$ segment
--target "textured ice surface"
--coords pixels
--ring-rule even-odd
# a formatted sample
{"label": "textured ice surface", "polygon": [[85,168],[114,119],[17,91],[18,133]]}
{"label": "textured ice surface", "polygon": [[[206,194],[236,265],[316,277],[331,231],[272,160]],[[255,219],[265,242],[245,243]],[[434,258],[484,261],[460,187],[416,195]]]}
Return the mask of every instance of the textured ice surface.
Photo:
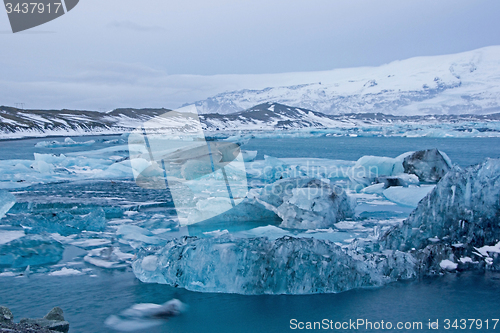
{"label": "textured ice surface", "polygon": [[439,270],[439,263],[443,260],[457,261],[456,259],[466,255],[478,257],[476,248],[497,243],[500,238],[500,227],[499,223],[500,209],[500,159],[488,159],[483,163],[463,170],[455,166],[446,174],[436,186],[434,190],[422,200],[404,223],[392,229],[382,237],[382,244],[387,248],[407,251],[412,249],[421,250],[419,254],[422,264],[427,271]]}
{"label": "textured ice surface", "polygon": [[63,249],[62,245],[58,242],[44,236],[38,235],[27,235],[27,236],[16,239],[8,243],[0,245],[0,267],[8,267],[17,268],[29,266],[34,266],[55,263],[62,259]]}
{"label": "textured ice surface", "polygon": [[79,233],[83,231],[103,231],[107,224],[104,210],[100,207],[65,209],[55,208],[33,211],[27,214],[18,214],[10,219],[11,225],[20,225],[27,228],[28,233],[34,234],[38,234],[43,232],[56,233],[63,235],[67,235]]}
{"label": "textured ice surface", "polygon": [[257,155],[258,151],[251,151],[243,150],[241,151],[243,156],[244,162],[250,162],[254,161]]}
{"label": "textured ice surface", "polygon": [[348,218],[353,216],[355,203],[345,192],[340,186],[331,186],[326,182],[313,178],[304,177],[302,178],[288,178],[276,181],[275,183],[265,186],[259,194],[251,193],[254,198],[265,207],[274,212],[282,219],[281,227],[297,229],[308,229],[327,228],[342,219]]}
{"label": "textured ice surface", "polygon": [[[384,182],[387,187],[392,185],[387,183],[393,178],[393,181],[399,180],[401,183],[393,185],[405,185],[418,183],[418,181],[428,183],[435,183],[441,179],[451,167],[451,162],[446,154],[435,149],[431,149],[414,152],[407,152],[395,158],[372,156],[362,156],[349,171],[349,178],[353,181],[367,186],[375,182]],[[418,176],[418,180],[411,177],[414,175]]]}
{"label": "textured ice surface", "polygon": [[446,154],[435,149],[418,151],[404,158],[403,162],[404,172],[417,175],[421,182],[434,183],[439,181],[450,169],[452,165],[450,160]]}
{"label": "textured ice surface", "polygon": [[286,236],[275,240],[264,238],[233,238],[228,236],[204,239],[189,237],[173,240],[158,250],[142,250],[132,265],[135,274],[141,281],[168,284],[196,291],[250,294],[295,294],[334,293],[360,287],[379,286],[394,280],[411,278],[415,276],[413,258],[405,253],[397,252],[378,255],[351,256],[339,246],[327,241],[310,238],[295,238]]}
{"label": "textured ice surface", "polygon": [[422,185],[420,186],[414,186],[404,187],[400,186],[390,187],[386,189],[382,192],[385,197],[389,200],[398,204],[405,206],[413,207],[417,207],[418,203],[431,191],[434,189],[435,185]]}
{"label": "textured ice surface", "polygon": [[402,156],[394,158],[375,156],[362,156],[349,171],[349,178],[352,180],[361,184],[368,185],[372,184],[379,176],[393,176],[404,172],[402,163],[403,159]]}
{"label": "textured ice surface", "polygon": [[312,180],[304,186],[292,189],[292,195],[284,197],[284,202],[277,209],[277,213],[283,220],[281,227],[300,229],[314,229],[331,227],[335,223],[339,221],[353,216],[355,203],[345,192],[341,187],[336,186],[332,187],[327,184],[317,180]]}
{"label": "textured ice surface", "polygon": [[0,190],[0,219],[5,216],[5,215],[12,207],[15,204],[16,200],[15,196],[8,192],[3,190]]}

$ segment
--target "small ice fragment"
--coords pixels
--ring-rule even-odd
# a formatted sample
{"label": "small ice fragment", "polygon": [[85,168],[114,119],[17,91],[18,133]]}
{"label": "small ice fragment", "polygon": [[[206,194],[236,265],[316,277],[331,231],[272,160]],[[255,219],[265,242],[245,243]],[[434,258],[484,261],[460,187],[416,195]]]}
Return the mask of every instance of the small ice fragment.
{"label": "small ice fragment", "polygon": [[71,276],[84,274],[82,272],[75,269],[69,269],[64,267],[61,270],[52,272],[47,275],[52,276]]}
{"label": "small ice fragment", "polygon": [[15,196],[10,193],[10,192],[2,190],[0,190],[0,219],[4,217],[7,212],[12,208],[16,202],[16,200]]}
{"label": "small ice fragment", "polygon": [[443,270],[447,270],[449,271],[456,270],[458,265],[455,263],[447,259],[441,261],[440,266]]}

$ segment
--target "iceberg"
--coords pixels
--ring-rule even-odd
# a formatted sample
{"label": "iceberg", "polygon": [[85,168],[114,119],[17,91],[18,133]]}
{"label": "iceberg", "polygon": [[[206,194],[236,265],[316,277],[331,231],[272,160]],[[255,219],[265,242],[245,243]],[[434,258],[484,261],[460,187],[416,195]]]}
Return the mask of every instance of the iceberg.
{"label": "iceberg", "polygon": [[15,196],[10,193],[10,192],[2,190],[0,190],[0,219],[4,217],[7,212],[13,207],[16,202],[16,200]]}
{"label": "iceberg", "polygon": [[[436,183],[449,171],[452,165],[451,161],[445,153],[435,149],[431,149],[414,152],[406,152],[394,158],[374,156],[362,156],[349,171],[349,177],[353,182],[367,186],[376,183],[382,182],[386,184],[386,187],[393,186],[415,184],[419,182],[430,183]],[[418,181],[415,177],[418,177]]]}
{"label": "iceberg", "polygon": [[426,150],[418,151],[404,158],[403,163],[404,172],[410,174],[415,174],[421,182],[432,183],[436,183],[449,171],[452,166],[451,160],[449,158],[445,153],[435,149],[430,149]]}
{"label": "iceberg", "polygon": [[[500,214],[500,159],[488,159],[483,163],[463,170],[455,166],[445,175],[431,192],[419,202],[417,207],[404,222],[401,226],[394,227],[385,233],[380,240],[382,246],[387,249],[397,249],[403,251],[418,251],[418,256],[424,271],[429,273],[438,272],[442,269],[439,264],[444,260],[455,262],[460,258],[465,256],[479,258],[484,265],[486,258],[478,252],[478,248],[497,243],[500,238],[500,227],[498,218]],[[460,261],[457,268],[461,268]]]}
{"label": "iceberg", "polygon": [[18,214],[10,219],[9,223],[13,225],[19,225],[25,227],[28,233],[33,234],[39,234],[44,232],[55,233],[65,236],[79,233],[83,231],[94,231],[96,232],[103,231],[107,225],[105,211],[100,207],[88,207],[86,208],[78,208],[65,210],[63,209],[57,209],[43,210],[38,212],[32,211],[31,214]]}
{"label": "iceberg", "polygon": [[401,157],[394,158],[375,156],[364,156],[357,160],[354,166],[349,171],[349,178],[355,182],[367,186],[372,184],[379,176],[393,176],[404,172],[404,170]]}
{"label": "iceberg", "polygon": [[257,155],[258,151],[255,151],[241,150],[243,157],[244,162],[253,162],[255,159]]}
{"label": "iceberg", "polygon": [[400,279],[409,279],[415,277],[415,261],[411,255],[396,251],[389,251],[384,254],[349,255],[345,250],[329,241],[310,238],[296,238],[287,236],[274,240],[266,238],[235,238],[230,235],[212,238],[185,237],[171,241],[161,248],[146,248],[139,251],[138,258],[132,265],[135,274],[142,282],[167,284],[185,288],[192,291],[249,294],[296,294],[335,293],[355,288],[377,286]]}
{"label": "iceberg", "polygon": [[28,235],[17,239],[16,239],[8,243],[0,245],[0,267],[22,268],[22,267],[52,264],[56,263],[62,259],[63,247],[60,243],[44,236],[38,235]]}
{"label": "iceberg", "polygon": [[328,180],[323,181],[313,178],[303,177],[301,178],[288,178],[279,180],[271,184],[265,186],[260,193],[251,192],[249,196],[268,209],[272,211],[283,220],[279,227],[298,229],[310,229],[327,228],[332,226],[340,220],[354,216],[355,200],[346,194],[344,189],[337,185],[332,186],[328,184]]}

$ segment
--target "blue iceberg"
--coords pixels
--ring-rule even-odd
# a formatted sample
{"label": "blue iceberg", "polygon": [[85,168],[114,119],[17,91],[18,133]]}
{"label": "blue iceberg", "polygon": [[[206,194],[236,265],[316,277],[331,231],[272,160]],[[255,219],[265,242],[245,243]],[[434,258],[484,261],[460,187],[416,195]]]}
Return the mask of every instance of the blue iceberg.
{"label": "blue iceberg", "polygon": [[59,242],[41,235],[28,235],[17,239],[16,239],[8,243],[0,245],[0,267],[22,268],[23,267],[58,263],[62,259],[63,247]]}
{"label": "blue iceberg", "polygon": [[167,284],[195,291],[249,294],[296,294],[335,293],[355,288],[377,286],[400,279],[409,279],[415,276],[415,261],[412,256],[398,251],[390,251],[383,254],[349,254],[347,250],[329,241],[310,238],[296,238],[287,236],[274,240],[262,237],[252,238],[236,238],[226,235],[214,238],[185,237],[168,242],[164,247],[158,248],[152,247],[141,250],[132,265],[135,275],[143,282]]}

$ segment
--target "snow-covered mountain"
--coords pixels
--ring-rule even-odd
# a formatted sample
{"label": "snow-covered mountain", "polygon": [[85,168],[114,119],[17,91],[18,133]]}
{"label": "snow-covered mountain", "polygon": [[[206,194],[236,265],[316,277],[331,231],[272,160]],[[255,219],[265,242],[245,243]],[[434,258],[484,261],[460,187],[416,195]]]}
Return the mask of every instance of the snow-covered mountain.
{"label": "snow-covered mountain", "polygon": [[[263,103],[244,111],[223,115],[217,113],[200,115],[203,129],[208,133],[235,132],[266,132],[278,135],[288,135],[296,130],[325,130],[336,135],[373,135],[452,136],[500,136],[500,113],[485,115],[471,115],[397,116],[380,113],[355,113],[335,115],[329,115],[303,108],[293,107],[275,103]],[[0,139],[28,137],[59,136],[73,136],[125,133],[143,125],[146,121],[170,111],[166,109],[117,109],[110,112],[59,110],[23,110],[10,107],[0,106]],[[162,126],[161,122],[153,122],[156,130],[161,131]]]}
{"label": "snow-covered mountain", "polygon": [[[289,73],[281,74],[283,82],[303,83],[298,85],[274,86],[259,90],[241,90],[221,93],[215,96],[194,103],[199,113],[216,113],[227,114],[245,110],[261,103],[274,102],[314,110],[328,114],[357,113],[382,113],[398,115],[453,114],[480,114],[500,112],[500,46],[492,46],[471,51],[450,55],[419,57],[393,62],[377,67],[367,67],[340,69],[320,72]],[[266,75],[273,83],[277,82],[275,76],[280,74]]]}
{"label": "snow-covered mountain", "polygon": [[103,112],[79,110],[27,110],[5,106],[0,106],[0,138],[35,137],[54,135],[78,135],[101,134],[123,133],[138,126],[143,122],[169,111],[166,109],[116,109],[110,112]]}

